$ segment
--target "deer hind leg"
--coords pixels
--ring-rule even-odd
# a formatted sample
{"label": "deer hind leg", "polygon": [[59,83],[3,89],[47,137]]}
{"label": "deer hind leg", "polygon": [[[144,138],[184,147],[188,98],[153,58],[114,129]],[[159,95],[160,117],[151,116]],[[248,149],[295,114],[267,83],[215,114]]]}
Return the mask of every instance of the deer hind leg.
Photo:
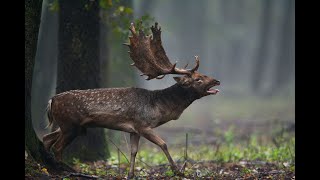
{"label": "deer hind leg", "polygon": [[178,175],[183,175],[178,169],[173,160],[170,154],[169,153],[166,143],[157,135],[154,133],[152,129],[149,129],[145,130],[140,134],[150,141],[157,145],[162,149],[165,154],[167,158],[170,163],[172,170]]}
{"label": "deer hind leg", "polygon": [[43,142],[45,149],[45,150],[49,152],[52,146],[57,140],[59,136],[61,130],[60,129],[59,127],[58,129],[53,132],[50,133],[43,136]]}
{"label": "deer hind leg", "polygon": [[70,144],[75,138],[77,135],[77,131],[73,130],[65,132],[62,132],[61,130],[60,135],[54,145],[53,144],[54,152],[55,156],[58,161],[62,161],[62,153],[66,146]]}
{"label": "deer hind leg", "polygon": [[130,133],[130,137],[131,151],[130,168],[130,170],[128,176],[129,179],[134,177],[134,173],[135,159],[136,155],[138,151],[138,147],[139,143],[140,135],[135,133]]}

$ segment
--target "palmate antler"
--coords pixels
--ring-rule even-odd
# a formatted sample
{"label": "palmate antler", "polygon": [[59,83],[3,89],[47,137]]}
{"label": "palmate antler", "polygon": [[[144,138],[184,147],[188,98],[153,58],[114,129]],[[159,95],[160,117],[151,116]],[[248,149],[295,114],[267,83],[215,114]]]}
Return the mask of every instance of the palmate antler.
{"label": "palmate antler", "polygon": [[156,21],[155,26],[150,27],[152,31],[152,35],[146,36],[142,30],[137,33],[132,22],[130,28],[132,34],[129,38],[131,44],[124,44],[130,47],[129,53],[131,58],[134,62],[132,65],[137,67],[143,74],[148,76],[146,80],[154,79],[154,78],[158,79],[162,79],[166,74],[185,74],[190,75],[199,68],[199,60],[198,56],[195,56],[196,64],[194,68],[190,69],[185,69],[176,68],[176,63],[172,64],[168,58],[162,45],[161,38],[161,27],[158,28],[158,24]]}

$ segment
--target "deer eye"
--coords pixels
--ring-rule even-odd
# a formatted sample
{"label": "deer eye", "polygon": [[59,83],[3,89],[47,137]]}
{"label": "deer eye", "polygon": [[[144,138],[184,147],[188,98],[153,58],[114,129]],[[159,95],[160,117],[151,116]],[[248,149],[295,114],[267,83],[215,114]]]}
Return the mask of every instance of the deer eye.
{"label": "deer eye", "polygon": [[199,78],[196,78],[195,81],[201,83],[203,81]]}

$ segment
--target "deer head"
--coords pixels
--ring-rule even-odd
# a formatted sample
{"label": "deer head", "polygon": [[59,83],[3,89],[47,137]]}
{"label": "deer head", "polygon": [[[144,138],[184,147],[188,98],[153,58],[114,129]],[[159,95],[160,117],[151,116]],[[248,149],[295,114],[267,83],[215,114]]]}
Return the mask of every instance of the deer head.
{"label": "deer head", "polygon": [[194,72],[190,75],[186,75],[182,77],[174,77],[174,79],[181,87],[186,88],[192,89],[196,93],[201,97],[209,95],[214,95],[219,92],[219,91],[220,90],[212,88],[215,86],[220,85],[220,81],[202,74],[198,72]]}
{"label": "deer head", "polygon": [[174,79],[180,87],[191,89],[201,97],[218,93],[220,91],[217,89],[213,89],[212,86],[220,85],[220,81],[197,72],[200,62],[199,57],[195,56],[196,65],[191,69],[186,69],[187,65],[182,69],[176,67],[176,63],[172,64],[166,54],[164,49],[162,45],[161,36],[161,27],[158,27],[158,23],[156,21],[155,26],[151,26],[152,35],[146,36],[141,29],[137,34],[133,23],[131,23],[130,30],[132,34],[129,38],[131,44],[126,44],[130,49],[129,53],[132,60],[135,62],[131,65],[136,67],[142,72],[141,76],[145,75],[148,76],[145,80],[155,79],[162,79],[165,75],[169,74],[173,74],[184,75],[183,77],[174,77]]}

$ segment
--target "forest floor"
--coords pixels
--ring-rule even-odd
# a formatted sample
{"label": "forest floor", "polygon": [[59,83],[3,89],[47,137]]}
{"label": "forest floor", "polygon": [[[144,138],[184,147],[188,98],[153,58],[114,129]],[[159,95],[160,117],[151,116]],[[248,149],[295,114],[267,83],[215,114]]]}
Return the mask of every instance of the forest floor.
{"label": "forest floor", "polygon": [[[237,163],[228,163],[206,162],[187,162],[185,168],[184,176],[175,176],[170,169],[169,165],[162,165],[151,167],[150,169],[146,169],[136,168],[135,174],[136,174],[135,179],[230,179],[234,180],[236,179],[240,180],[267,179],[281,179],[290,180],[295,179],[295,173],[293,168],[283,164],[281,165],[273,163],[269,163],[258,161],[253,161],[249,162],[245,161],[242,161]],[[47,170],[41,169],[39,166],[39,173],[31,175],[32,174],[26,174],[24,179],[58,179],[69,180],[104,179],[127,179],[127,167],[123,166],[119,169],[116,167],[108,167],[105,169],[108,174],[102,175],[94,175],[83,173],[70,173],[66,172],[60,173],[48,173]],[[91,170],[97,169],[97,167],[105,165],[105,163],[102,162],[98,163],[92,163],[88,164]],[[178,165],[180,168],[183,164],[178,163]]]}
{"label": "forest floor", "polygon": [[[239,179],[295,179],[295,141],[294,124],[279,123],[277,128],[273,125],[277,124],[272,122],[273,126],[268,125],[254,125],[254,129],[260,132],[270,132],[267,134],[259,133],[242,129],[241,127],[249,127],[245,125],[234,127],[230,126],[226,129],[219,127],[220,131],[208,132],[200,134],[190,132],[188,137],[181,137],[177,144],[168,144],[169,151],[179,168],[183,167],[184,176],[175,176],[171,170],[167,160],[163,152],[157,147],[145,141],[141,142],[137,156],[135,170],[136,179]],[[68,163],[78,173],[62,172],[53,172],[49,169],[26,158],[25,175],[25,179],[61,179],[65,180],[76,179],[126,179],[129,168],[128,156],[129,152],[128,144],[126,139],[126,145],[122,144],[119,151],[110,147],[111,155],[109,159],[92,162],[83,162],[73,157],[73,161]],[[268,129],[265,131],[258,127],[263,127]]]}

